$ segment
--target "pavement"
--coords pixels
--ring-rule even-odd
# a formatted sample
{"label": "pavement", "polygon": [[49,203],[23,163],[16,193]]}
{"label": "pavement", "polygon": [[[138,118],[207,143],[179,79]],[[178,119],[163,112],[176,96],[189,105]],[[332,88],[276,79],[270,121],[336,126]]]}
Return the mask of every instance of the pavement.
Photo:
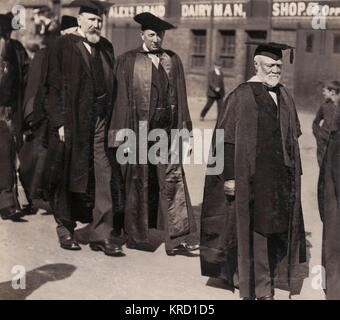
{"label": "pavement", "polygon": [[[84,300],[92,299],[125,300],[135,299],[140,300],[166,299],[171,300],[239,300],[238,291],[232,292],[225,289],[223,282],[201,276],[199,257],[167,256],[163,243],[153,252],[143,252],[124,248],[125,257],[107,257],[103,253],[91,251],[88,246],[83,246],[81,251],[72,252],[61,249],[58,243],[53,216],[44,214],[41,209],[38,214],[24,217],[21,222],[0,221],[0,299],[36,299],[47,300],[51,299]],[[318,212],[317,201],[317,191],[318,168],[316,157],[316,145],[311,128],[314,114],[298,111],[303,133],[300,142],[303,169],[302,184],[302,203],[307,234],[310,275],[305,281],[300,295],[291,297],[295,300],[325,299],[322,290],[313,288],[312,283],[318,282],[313,278],[318,275],[311,272],[321,263],[321,249],[322,227]],[[205,170],[205,163],[184,165],[191,199],[199,223],[200,207],[202,202]],[[205,98],[190,98],[189,103],[195,129],[214,129],[217,107],[213,106],[203,122],[199,121],[199,113],[205,103]],[[287,291],[276,290],[275,299],[289,299]],[[15,277],[26,271],[25,281],[18,282]],[[209,132],[205,132],[206,147],[205,154],[209,149]],[[26,288],[13,289],[13,284],[20,284]]]}

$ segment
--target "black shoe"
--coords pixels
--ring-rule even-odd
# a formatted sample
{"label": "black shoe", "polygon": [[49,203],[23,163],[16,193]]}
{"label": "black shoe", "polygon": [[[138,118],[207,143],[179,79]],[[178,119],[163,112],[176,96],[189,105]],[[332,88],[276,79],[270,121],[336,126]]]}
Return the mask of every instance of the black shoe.
{"label": "black shoe", "polygon": [[129,249],[133,249],[142,251],[153,252],[155,251],[155,248],[152,247],[152,245],[146,242],[144,242],[138,243],[129,241],[126,243],[126,247]]}
{"label": "black shoe", "polygon": [[72,235],[67,235],[69,236],[60,237],[59,240],[61,248],[68,250],[77,251],[77,250],[81,250],[81,248],[78,243],[73,237]]}
{"label": "black shoe", "polygon": [[12,213],[7,211],[1,213],[1,218],[4,220],[10,220],[14,222],[22,221],[24,221],[20,219],[25,215],[20,211],[19,210]]}
{"label": "black shoe", "polygon": [[106,254],[104,255],[113,256],[124,256],[124,254],[121,246],[115,243],[114,243],[112,239],[107,239],[100,241],[90,242],[90,248],[94,251],[102,251]]}
{"label": "black shoe", "polygon": [[200,116],[200,121],[204,121],[204,117]]}
{"label": "black shoe", "polygon": [[27,207],[24,207],[22,211],[23,215],[33,215],[37,214],[37,211],[39,211],[34,209],[30,206],[25,206]]}
{"label": "black shoe", "polygon": [[193,257],[199,256],[199,254],[194,254],[190,252],[193,251],[194,251],[199,249],[200,247],[198,244],[190,245],[186,243],[183,243],[178,246],[172,249],[166,250],[166,254],[169,256],[182,255]]}
{"label": "black shoe", "polygon": [[275,296],[270,295],[268,296],[266,296],[262,297],[256,299],[258,300],[275,300],[274,297]]}

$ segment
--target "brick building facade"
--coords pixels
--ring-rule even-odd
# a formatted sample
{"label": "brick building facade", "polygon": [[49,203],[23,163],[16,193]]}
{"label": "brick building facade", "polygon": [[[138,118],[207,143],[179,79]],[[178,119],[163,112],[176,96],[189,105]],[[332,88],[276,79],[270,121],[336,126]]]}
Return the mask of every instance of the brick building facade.
{"label": "brick building facade", "polygon": [[259,41],[263,40],[286,43],[296,47],[294,64],[289,64],[289,52],[284,52],[284,60],[283,81],[294,95],[299,106],[308,109],[315,109],[320,99],[320,91],[317,90],[319,81],[327,79],[340,79],[340,1],[328,0],[311,1],[283,0],[190,0],[148,1],[118,0],[109,13],[107,27],[109,31],[108,36],[118,47],[118,53],[134,47],[139,40],[138,27],[132,20],[133,15],[143,10],[149,10],[167,19],[179,27],[175,30],[169,31],[166,35],[164,46],[175,50],[181,57],[186,71],[189,96],[204,96],[206,91],[206,75],[215,58],[221,58],[224,64],[225,83],[227,91],[231,91],[240,83],[250,78],[254,71],[253,66],[253,55],[254,47],[247,46],[245,42],[252,40]]}
{"label": "brick building facade", "polygon": [[[215,58],[220,58],[224,65],[225,84],[228,92],[247,79],[253,74],[253,53],[254,47],[245,45],[245,41],[262,40],[286,43],[296,47],[294,63],[289,64],[289,52],[284,53],[283,81],[294,95],[299,106],[308,109],[315,109],[321,96],[317,88],[318,81],[326,79],[340,79],[340,0],[176,0],[114,0],[115,5],[109,10],[104,22],[104,35],[115,45],[116,56],[140,44],[139,27],[133,20],[134,15],[143,11],[149,11],[175,24],[177,29],[166,32],[164,47],[175,50],[182,59],[185,69],[189,96],[206,96],[206,76]],[[8,3],[36,4],[43,1],[53,4],[61,14],[76,14],[78,10],[63,7],[72,0],[61,0],[61,7],[57,4],[59,0],[9,0]]]}

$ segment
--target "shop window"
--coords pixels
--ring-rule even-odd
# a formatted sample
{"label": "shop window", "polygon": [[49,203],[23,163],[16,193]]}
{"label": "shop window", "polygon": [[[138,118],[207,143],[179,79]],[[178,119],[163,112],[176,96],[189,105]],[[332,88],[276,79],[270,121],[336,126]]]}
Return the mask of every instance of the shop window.
{"label": "shop window", "polygon": [[235,31],[233,30],[221,30],[219,31],[220,35],[220,44],[219,57],[222,63],[224,69],[225,68],[233,68],[234,64],[235,54]]}
{"label": "shop window", "polygon": [[336,53],[340,53],[340,34],[338,34],[334,36],[334,48],[333,52]]}
{"label": "shop window", "polygon": [[305,51],[311,53],[313,52],[314,39],[314,35],[312,34],[307,34],[306,39],[306,47]]}
{"label": "shop window", "polygon": [[205,64],[206,50],[206,43],[207,39],[206,34],[206,30],[192,30],[193,48],[191,59],[191,67],[194,68],[203,68]]}

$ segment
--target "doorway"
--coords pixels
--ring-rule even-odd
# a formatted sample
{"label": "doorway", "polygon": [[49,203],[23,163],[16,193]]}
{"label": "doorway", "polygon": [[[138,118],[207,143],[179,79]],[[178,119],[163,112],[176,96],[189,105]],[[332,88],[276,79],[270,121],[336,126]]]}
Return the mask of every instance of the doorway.
{"label": "doorway", "polygon": [[[256,46],[251,45],[247,45],[247,56],[245,78],[246,81],[252,77],[255,73],[254,63],[254,59],[253,57]],[[248,36],[247,42],[248,41],[265,42],[267,38],[267,31],[265,30],[252,30],[250,31],[246,31]]]}

